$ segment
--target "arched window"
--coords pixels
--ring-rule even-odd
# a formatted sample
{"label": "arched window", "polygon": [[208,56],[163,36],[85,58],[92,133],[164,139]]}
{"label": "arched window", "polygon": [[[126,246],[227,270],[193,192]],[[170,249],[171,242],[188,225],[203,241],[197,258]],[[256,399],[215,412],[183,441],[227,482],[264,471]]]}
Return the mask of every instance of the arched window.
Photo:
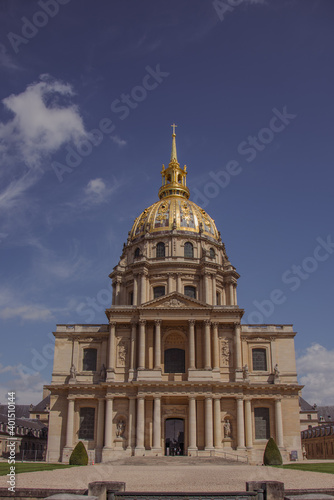
{"label": "arched window", "polygon": [[270,437],[270,427],[269,412],[269,408],[255,408],[254,410],[255,428],[255,439],[269,439]]}
{"label": "arched window", "polygon": [[192,298],[196,299],[196,287],[192,286],[185,286],[184,289],[184,295],[185,295]]}
{"label": "arched window", "polygon": [[164,351],[164,369],[165,373],[185,373],[185,350],[176,348],[171,348]]}
{"label": "arched window", "polygon": [[193,258],[194,254],[193,250],[193,246],[192,243],[188,242],[186,242],[184,246],[184,257],[187,258]]}
{"label": "arched window", "polygon": [[154,295],[154,299],[165,295],[165,287],[163,286],[157,286],[153,288]]}
{"label": "arched window", "polygon": [[91,348],[87,348],[83,350],[83,371],[96,371],[97,355],[97,349]]}
{"label": "arched window", "polygon": [[213,259],[215,258],[215,252],[214,248],[211,247],[210,250],[210,258]]}
{"label": "arched window", "polygon": [[253,371],[267,371],[267,364],[266,349],[260,348],[256,348],[252,350]]}
{"label": "arched window", "polygon": [[134,256],[136,258],[140,257],[140,248],[138,247],[135,249]]}
{"label": "arched window", "polygon": [[94,440],[95,416],[95,409],[90,407],[84,407],[80,409],[80,420],[79,435],[79,439]]}
{"label": "arched window", "polygon": [[159,242],[156,247],[156,257],[158,258],[165,257],[165,244],[163,242]]}

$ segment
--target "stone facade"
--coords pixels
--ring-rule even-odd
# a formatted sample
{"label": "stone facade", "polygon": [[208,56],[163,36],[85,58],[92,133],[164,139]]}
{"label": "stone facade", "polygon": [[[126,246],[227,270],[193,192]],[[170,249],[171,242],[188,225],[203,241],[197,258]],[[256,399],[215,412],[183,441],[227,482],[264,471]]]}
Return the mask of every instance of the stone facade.
{"label": "stone facade", "polygon": [[310,459],[334,459],[334,424],[323,424],[323,425],[312,427],[308,429],[301,432],[302,443],[303,451],[305,458]]}
{"label": "stone facade", "polygon": [[301,388],[297,382],[294,345],[294,333],[292,325],[246,325],[240,323],[244,312],[237,304],[237,281],[239,276],[227,257],[226,250],[213,220],[206,212],[189,200],[189,191],[186,185],[186,166],[182,170],[177,162],[175,137],[173,133],[172,155],[168,168],[163,167],[159,201],[147,209],[136,219],[118,264],[110,275],[113,288],[113,303],[106,311],[108,323],[100,325],[58,325],[56,331],[54,365],[51,385],[48,460],[67,462],[75,444],[82,439],[92,460],[103,461],[126,455],[161,455],[166,454],[217,455],[223,451],[246,456],[253,462],[261,462],[264,448],[269,437],[274,437],[285,458],[293,450],[301,451],[298,394]]}

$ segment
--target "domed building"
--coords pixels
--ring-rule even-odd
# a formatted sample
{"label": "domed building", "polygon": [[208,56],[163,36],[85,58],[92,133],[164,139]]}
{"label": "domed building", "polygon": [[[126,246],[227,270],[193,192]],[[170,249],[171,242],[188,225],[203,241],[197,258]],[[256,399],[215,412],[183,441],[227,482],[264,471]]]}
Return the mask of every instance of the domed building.
{"label": "domed building", "polygon": [[91,461],[105,462],[118,457],[136,455],[175,455],[240,457],[253,463],[261,462],[267,440],[273,436],[285,459],[294,450],[301,456],[298,394],[301,388],[297,382],[293,325],[246,325],[240,323],[244,312],[237,304],[237,271],[230,262],[214,220],[201,208],[189,200],[190,193],[186,184],[187,170],[178,163],[174,127],[171,157],[168,167],[162,167],[162,184],[159,191],[159,200],[144,210],[134,222],[118,264],[110,274],[113,290],[112,304],[106,311],[108,323],[100,325],[57,325],[52,383],[47,387],[51,391],[48,460],[68,462],[71,452],[78,441],[82,441],[86,447]]}

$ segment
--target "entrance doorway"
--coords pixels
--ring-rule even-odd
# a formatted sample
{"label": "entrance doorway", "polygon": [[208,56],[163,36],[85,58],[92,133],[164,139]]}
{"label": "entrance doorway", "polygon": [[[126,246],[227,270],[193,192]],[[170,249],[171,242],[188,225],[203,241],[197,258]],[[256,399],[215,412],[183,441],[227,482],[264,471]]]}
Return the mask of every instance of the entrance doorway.
{"label": "entrance doorway", "polygon": [[165,455],[169,456],[184,455],[184,420],[177,418],[168,418],[165,422]]}

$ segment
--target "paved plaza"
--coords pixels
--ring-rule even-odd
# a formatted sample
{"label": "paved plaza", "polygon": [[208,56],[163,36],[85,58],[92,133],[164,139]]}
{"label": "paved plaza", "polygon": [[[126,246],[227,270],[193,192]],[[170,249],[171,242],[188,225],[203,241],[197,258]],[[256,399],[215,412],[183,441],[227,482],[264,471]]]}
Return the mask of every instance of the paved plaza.
{"label": "paved plaza", "polygon": [[[17,478],[17,487],[35,488],[44,487],[61,489],[72,488],[87,488],[89,482],[105,480],[112,481],[125,481],[127,491],[176,492],[210,492],[233,491],[245,491],[245,482],[253,480],[276,480],[284,482],[286,489],[317,488],[334,488],[334,475],[311,472],[286,470],[272,467],[239,465],[227,465],[222,459],[189,459],[189,457],[147,457],[133,457],[118,462],[50,471],[19,474]],[[0,480],[0,486],[6,487],[6,477],[2,476]]]}

